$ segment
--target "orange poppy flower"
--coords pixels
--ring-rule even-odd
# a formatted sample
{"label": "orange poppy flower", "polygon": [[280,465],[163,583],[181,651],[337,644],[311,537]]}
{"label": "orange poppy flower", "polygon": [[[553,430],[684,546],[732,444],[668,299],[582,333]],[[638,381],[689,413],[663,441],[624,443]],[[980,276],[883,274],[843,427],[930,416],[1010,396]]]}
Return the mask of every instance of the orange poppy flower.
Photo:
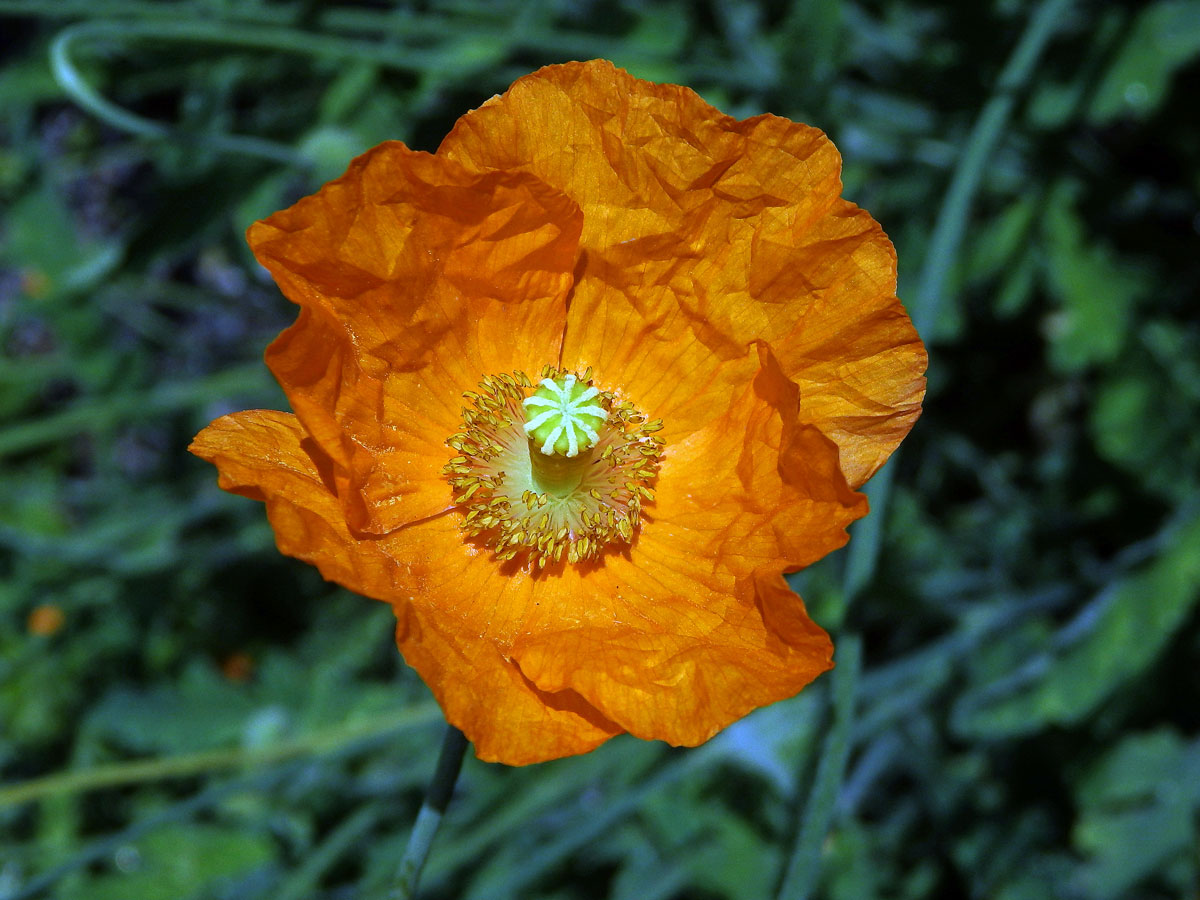
{"label": "orange poppy flower", "polygon": [[301,313],[267,350],[266,359],[296,412],[248,411],[220,418],[198,435],[191,450],[219,466],[221,487],[264,501],[281,551],[316,565],[326,578],[394,606],[399,648],[482,759],[522,764],[588,751],[618,732],[694,746],[755,708],[792,695],[831,665],[832,644],[782,578],[845,543],[847,525],[868,511],[859,488],[898,445],[921,411],[926,353],[896,296],[893,247],[871,216],[840,198],[839,154],[821,131],[766,114],[740,122],[719,113],[687,88],[643,82],[601,60],[543,68],[462,118],[434,155],[386,142],[353,161],[344,176],[249,229],[248,243]]}
{"label": "orange poppy flower", "polygon": [[27,627],[30,633],[39,636],[49,636],[58,632],[66,622],[66,617],[61,607],[52,603],[43,603],[34,608],[30,613],[27,619]]}

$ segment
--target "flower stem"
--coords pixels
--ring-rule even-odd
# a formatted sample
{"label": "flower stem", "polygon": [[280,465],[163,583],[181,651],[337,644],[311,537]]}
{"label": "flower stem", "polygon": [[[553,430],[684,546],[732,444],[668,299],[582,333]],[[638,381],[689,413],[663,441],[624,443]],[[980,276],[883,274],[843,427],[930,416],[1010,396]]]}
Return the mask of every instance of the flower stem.
{"label": "flower stem", "polygon": [[[970,211],[991,155],[1001,138],[1021,93],[1031,85],[1044,48],[1066,20],[1075,0],[1043,0],[1033,12],[1017,44],[999,76],[990,97],[974,124],[964,150],[957,163],[938,212],[916,286],[907,300],[914,326],[928,345],[937,340],[936,327],[948,298],[948,281],[958,258],[963,236],[968,232]],[[890,496],[893,477],[901,451],[897,452],[866,488],[873,514],[856,526],[848,551],[844,593],[849,604],[873,576],[881,544],[885,510]]]}
{"label": "flower stem", "polygon": [[250,769],[255,767],[277,765],[293,759],[348,752],[362,745],[395,733],[429,726],[435,718],[441,719],[441,712],[431,703],[399,714],[351,727],[344,725],[315,732],[296,739],[255,749],[239,747],[218,749],[182,755],[113,763],[85,769],[63,771],[0,787],[0,809],[53,797],[78,794],[101,789],[137,785],[162,779],[195,777],[229,769]]}
{"label": "flower stem", "polygon": [[459,773],[467,744],[467,739],[455,726],[447,725],[435,772],[412,830],[407,847],[398,869],[396,883],[387,900],[408,900],[415,897],[422,869],[450,798]]}
{"label": "flower stem", "polygon": [[956,164],[952,178],[939,210],[912,302],[912,318],[915,326],[928,342],[936,338],[935,331],[948,290],[947,285],[958,257],[962,238],[967,232],[972,201],[980,186],[990,157],[1001,137],[1022,91],[1031,85],[1043,50],[1067,19],[1073,0],[1044,0],[1034,10],[1019,41],[1000,74],[990,97],[974,123],[963,153]]}
{"label": "flower stem", "polygon": [[849,754],[859,678],[861,671],[861,639],[856,635],[846,634],[838,641],[837,664],[832,673],[832,722],[818,762],[813,786],[803,810],[803,817],[776,900],[807,900],[817,885],[821,869],[820,861],[821,851],[835,817],[839,789],[843,780]]}

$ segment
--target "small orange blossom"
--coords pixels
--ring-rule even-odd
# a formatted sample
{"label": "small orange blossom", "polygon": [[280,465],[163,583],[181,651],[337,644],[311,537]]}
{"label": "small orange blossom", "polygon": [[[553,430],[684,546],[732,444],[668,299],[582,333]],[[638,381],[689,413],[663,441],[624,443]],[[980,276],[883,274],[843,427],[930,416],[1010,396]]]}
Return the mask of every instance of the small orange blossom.
{"label": "small orange blossom", "polygon": [[220,418],[197,436],[191,450],[219,466],[221,487],[264,501],[281,551],[315,564],[325,577],[394,606],[399,648],[483,759],[522,764],[588,751],[618,732],[693,746],[758,706],[790,696],[831,666],[832,644],[782,578],[845,543],[845,526],[868,511],[858,487],[887,459],[920,414],[926,353],[895,293],[896,255],[870,215],[840,198],[840,155],[819,130],[766,114],[740,122],[718,113],[688,88],[643,82],[601,60],[542,68],[461,119],[434,155],[386,142],[353,161],[345,176],[249,229],[248,243],[301,313],[265,356],[296,412],[248,411]]}
{"label": "small orange blossom", "polygon": [[255,665],[254,657],[243,651],[236,651],[224,657],[220,662],[220,671],[227,680],[234,682],[247,682],[254,673]]}
{"label": "small orange blossom", "polygon": [[66,622],[65,612],[58,605],[51,603],[43,603],[35,607],[29,614],[27,620],[28,631],[32,634],[40,636],[49,636],[59,632]]}

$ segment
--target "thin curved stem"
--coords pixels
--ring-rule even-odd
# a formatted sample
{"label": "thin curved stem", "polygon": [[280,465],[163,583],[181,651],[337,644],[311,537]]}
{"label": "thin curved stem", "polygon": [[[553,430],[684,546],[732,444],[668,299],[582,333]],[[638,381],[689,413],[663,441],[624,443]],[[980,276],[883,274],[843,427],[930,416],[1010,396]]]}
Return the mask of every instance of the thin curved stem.
{"label": "thin curved stem", "polygon": [[[88,83],[74,62],[70,51],[76,43],[89,38],[104,37],[134,38],[147,37],[185,39],[185,33],[176,27],[179,23],[157,22],[124,23],[110,22],[88,22],[64,29],[52,42],[49,53],[52,72],[57,82],[66,94],[80,106],[114,128],[142,137],[156,140],[171,139],[197,141],[222,151],[238,153],[293,165],[306,163],[305,157],[289,146],[254,136],[230,134],[190,134],[180,129],[139,116],[109,101]],[[188,27],[201,30],[201,23],[188,23]]]}
{"label": "thin curved stem", "polygon": [[115,763],[86,769],[67,771],[0,787],[0,808],[40,800],[57,795],[78,793],[169,778],[191,777],[221,770],[275,765],[293,759],[343,751],[356,745],[403,731],[426,726],[441,715],[436,706],[431,704],[406,711],[397,716],[350,727],[340,726],[319,731],[293,740],[255,749],[236,747],[154,759]]}
{"label": "thin curved stem", "polygon": [[447,725],[435,772],[413,827],[405,852],[398,869],[396,882],[387,900],[408,900],[416,896],[422,870],[456,783],[468,742],[463,733],[452,725]]}
{"label": "thin curved stem", "polygon": [[1030,81],[1043,50],[1062,22],[1074,0],[1045,0],[1032,14],[1024,32],[999,77],[992,95],[983,108],[971,131],[964,151],[957,164],[940,208],[912,302],[913,319],[918,331],[927,335],[936,322],[945,299],[947,279],[956,259],[965,232],[972,202],[978,190],[987,162],[1000,138],[1015,106],[1018,94]]}
{"label": "thin curved stem", "polygon": [[806,900],[816,886],[820,870],[821,847],[833,822],[839,790],[844,778],[850,747],[851,730],[861,667],[861,640],[855,635],[844,635],[838,643],[838,663],[833,672],[832,683],[833,722],[821,752],[813,787],[803,810],[803,819],[777,897],[781,900]]}
{"label": "thin curved stem", "polygon": [[52,72],[59,86],[81,107],[116,128],[142,137],[163,138],[169,136],[169,129],[163,125],[133,114],[106,100],[83,77],[70,55],[71,45],[82,36],[79,28],[67,28],[56,36],[50,47],[49,56]]}
{"label": "thin curved stem", "polygon": [[159,20],[136,21],[88,21],[68,27],[56,36],[50,47],[50,64],[57,83],[76,103],[112,127],[145,138],[190,140],[200,142],[219,150],[263,158],[288,164],[306,164],[306,156],[287,145],[248,135],[226,134],[195,134],[134,114],[102,96],[82,75],[71,54],[78,43],[94,40],[134,41],[139,40],[170,41],[198,44],[210,44],[313,56],[319,58],[371,62],[384,67],[437,71],[446,65],[449,54],[408,48],[403,53],[374,42],[301,31],[291,27],[242,23]]}
{"label": "thin curved stem", "polygon": [[[946,283],[958,256],[972,203],[980,185],[985,167],[1012,113],[1018,94],[1030,81],[1042,52],[1072,5],[1073,0],[1044,0],[1031,17],[1018,43],[1000,75],[992,94],[973,126],[964,151],[957,163],[937,215],[929,246],[924,258],[915,292],[908,301],[914,326],[928,343],[934,335],[933,331],[946,300]],[[855,527],[854,539],[849,546],[843,589],[848,604],[873,576],[882,540],[882,518],[890,495],[898,451],[884,470],[874,477],[866,489],[874,515]]]}

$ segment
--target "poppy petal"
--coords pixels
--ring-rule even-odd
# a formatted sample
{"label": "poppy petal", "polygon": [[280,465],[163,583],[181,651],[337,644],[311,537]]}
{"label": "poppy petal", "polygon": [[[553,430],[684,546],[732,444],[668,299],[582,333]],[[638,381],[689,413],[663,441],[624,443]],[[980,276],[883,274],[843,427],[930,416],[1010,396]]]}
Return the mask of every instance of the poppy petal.
{"label": "poppy petal", "polygon": [[[755,339],[770,342],[785,372],[802,386],[801,414],[839,445],[848,482],[856,488],[878,469],[916,419],[924,389],[924,352],[895,293],[896,267],[893,247],[870,215],[841,199],[840,154],[818,129],[768,115],[739,121],[723,115],[685,87],[644,82],[602,60],[543,68],[460,119],[437,151],[476,171],[528,171],[571,197],[584,211],[581,258],[563,352],[566,365],[622,374],[625,386],[649,408],[670,411],[679,384],[709,384],[723,360],[740,357]],[[703,425],[711,404],[698,404],[695,421],[676,413],[677,426],[685,431]]]}
{"label": "poppy petal", "polygon": [[[741,593],[752,597],[751,602],[728,603],[734,588],[727,576],[721,590],[711,590],[664,565],[652,573],[627,563],[606,567],[603,576],[587,581],[588,594],[577,598],[578,603],[607,590],[622,598],[628,613],[620,622],[581,625],[519,637],[512,652],[522,671],[539,688],[553,692],[573,690],[623,728],[638,737],[689,746],[700,744],[724,727],[758,707],[793,695],[831,666],[832,644],[825,632],[809,620],[799,597],[786,588],[781,575],[754,575]],[[653,558],[643,550],[642,560]]]}
{"label": "poppy petal", "polygon": [[[362,540],[349,532],[333,489],[331,461],[305,432],[297,417],[287,413],[257,410],[222,417],[203,430],[188,449],[218,466],[221,488],[264,501],[280,551],[316,566],[324,577],[361,594],[391,603],[398,619],[397,640],[409,664],[416,668],[442,705],[449,722],[461,728],[475,744],[479,758],[517,765],[586,752],[621,731],[571,690],[548,694],[532,685],[502,653],[497,644],[445,626],[437,595],[424,591],[432,573],[443,571],[446,563],[463,568],[471,561],[453,523],[445,516],[385,538]],[[493,587],[503,589],[506,580],[486,566],[466,570],[485,577],[490,573]],[[440,549],[453,548],[454,559],[447,560],[435,550],[439,534],[453,537],[454,543],[441,542]]]}
{"label": "poppy petal", "polygon": [[865,496],[850,489],[840,470],[838,447],[818,429],[800,421],[799,390],[785,375],[767,345],[757,344],[758,372],[746,382],[742,396],[708,427],[665,449],[657,483],[656,502],[649,512],[642,539],[653,541],[666,534],[679,557],[714,560],[714,564],[742,577],[762,567],[793,570],[808,565],[847,543],[846,527],[869,511]]}
{"label": "poppy petal", "polygon": [[460,634],[444,626],[439,617],[412,605],[397,605],[396,641],[409,665],[418,671],[443,708],[448,722],[459,728],[472,741],[478,759],[520,766],[587,752],[624,730],[603,716],[574,690],[542,691],[532,683],[495,643]]}
{"label": "poppy petal", "polygon": [[764,344],[758,344],[759,371],[736,402],[711,424],[665,451],[656,500],[628,557],[610,553],[595,569],[577,577],[573,571],[534,587],[542,627],[527,619],[513,638],[512,654],[525,674],[544,691],[575,690],[606,716],[635,735],[688,745],[698,743],[754,708],[792,695],[829,666],[831,646],[826,634],[808,618],[801,600],[784,585],[780,569],[804,566],[846,543],[846,525],[867,513],[866,497],[851,490],[838,470],[838,447],[818,430],[797,420],[798,392]]}
{"label": "poppy petal", "polygon": [[460,428],[461,394],[476,387],[482,374],[537,368],[556,357],[565,321],[566,302],[581,222],[576,204],[530,175],[521,173],[474,174],[450,161],[388,142],[356,159],[343,177],[249,229],[247,240],[286,295],[303,308],[299,320],[268,349],[267,360],[305,427],[347,477],[350,490],[341,499],[352,529],[378,535],[446,509],[451,495],[440,470],[448,455],[443,441]]}
{"label": "poppy petal", "polygon": [[840,465],[851,487],[860,487],[885,463],[919,418],[925,393],[928,355],[900,302],[881,296],[875,306],[860,309],[854,318],[827,304],[818,302],[796,327],[795,339],[782,342],[781,362],[800,388],[801,416],[815,424],[841,448]]}

